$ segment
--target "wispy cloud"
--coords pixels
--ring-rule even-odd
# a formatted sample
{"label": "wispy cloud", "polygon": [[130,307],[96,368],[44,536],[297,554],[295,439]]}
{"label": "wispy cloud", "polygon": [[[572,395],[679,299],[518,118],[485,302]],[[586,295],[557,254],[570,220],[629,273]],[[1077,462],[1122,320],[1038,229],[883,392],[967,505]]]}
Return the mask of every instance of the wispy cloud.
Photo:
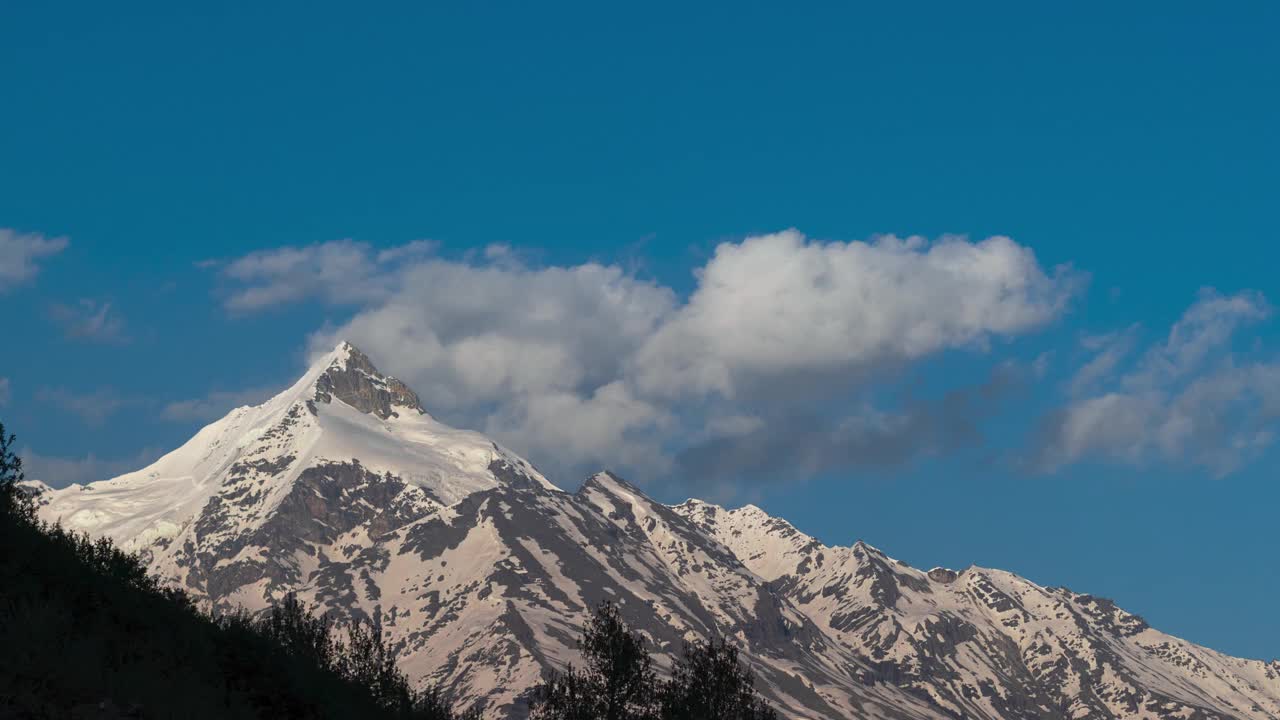
{"label": "wispy cloud", "polygon": [[1101,338],[1091,345],[1097,354],[1076,373],[1070,401],[1045,418],[1035,449],[1035,463],[1046,471],[1086,459],[1101,459],[1141,465],[1155,462],[1194,463],[1220,476],[1232,473],[1271,444],[1280,414],[1280,360],[1273,358],[1245,361],[1232,352],[1232,341],[1243,327],[1269,317],[1272,308],[1260,293],[1246,292],[1227,296],[1207,289],[1171,328],[1163,341],[1151,344],[1126,367],[1121,360],[1135,345],[1136,329]]}
{"label": "wispy cloud", "polygon": [[138,402],[136,399],[124,396],[111,388],[101,388],[88,392],[77,392],[61,387],[51,388],[45,387],[36,392],[36,401],[43,403],[47,403],[59,409],[77,416],[88,426],[100,426],[112,415],[124,407]]}
{"label": "wispy cloud", "polygon": [[63,329],[66,338],[93,342],[114,343],[126,342],[127,338],[124,331],[125,323],[119,312],[114,310],[111,302],[88,299],[82,299],[75,305],[57,303],[50,306],[50,315]]}
{"label": "wispy cloud", "polygon": [[54,488],[61,488],[73,484],[82,484],[107,479],[143,468],[164,454],[158,449],[146,448],[133,455],[119,458],[103,458],[91,453],[83,457],[64,457],[41,455],[28,446],[20,452],[27,479],[41,481]]}
{"label": "wispy cloud", "polygon": [[1114,373],[1119,365],[1133,350],[1139,328],[1135,325],[1123,331],[1082,338],[1081,344],[1084,349],[1094,353],[1092,358],[1076,370],[1069,383],[1069,393],[1074,396],[1084,395]]}
{"label": "wispy cloud", "polygon": [[246,405],[256,405],[268,399],[281,389],[277,387],[267,388],[263,387],[237,391],[212,391],[201,397],[171,402],[165,405],[161,413],[163,417],[169,420],[181,422],[194,421],[211,421],[221,418],[234,408]]}
{"label": "wispy cloud", "polygon": [[22,233],[12,229],[0,228],[0,294],[35,278],[39,271],[39,261],[62,251],[68,246],[68,240],[64,237],[47,237],[38,233]]}
{"label": "wispy cloud", "polygon": [[10,379],[6,377],[0,377],[0,407],[8,404],[12,396]]}
{"label": "wispy cloud", "polygon": [[313,297],[335,304],[358,304],[377,301],[388,297],[390,289],[383,283],[383,276],[391,269],[407,262],[424,258],[434,251],[435,243],[421,240],[375,252],[369,244],[350,240],[340,240],[297,247],[286,247],[254,252],[221,265],[220,275],[238,285],[225,297],[224,304],[227,309],[236,312],[254,312]]}

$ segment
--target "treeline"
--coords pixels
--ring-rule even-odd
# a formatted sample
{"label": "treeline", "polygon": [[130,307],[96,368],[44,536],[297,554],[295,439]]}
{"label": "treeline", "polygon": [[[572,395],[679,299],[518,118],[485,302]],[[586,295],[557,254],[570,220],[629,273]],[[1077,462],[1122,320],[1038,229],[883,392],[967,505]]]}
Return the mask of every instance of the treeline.
{"label": "treeline", "polygon": [[533,720],[778,720],[778,714],[754,691],[754,677],[738,657],[738,648],[722,639],[686,644],[682,656],[676,659],[670,679],[658,681],[643,636],[627,627],[616,604],[604,603],[586,623],[579,645],[583,655],[583,664],[552,675],[532,693],[531,707]]}
{"label": "treeline", "polygon": [[416,693],[396,664],[379,628],[365,623],[338,628],[325,616],[314,616],[292,596],[263,618],[240,613],[217,617],[202,613],[183,591],[161,586],[136,557],[120,550],[107,539],[96,540],[36,520],[34,504],[16,484],[22,480],[21,461],[13,451],[14,439],[0,424],[0,718],[251,718],[445,720],[480,717],[478,711],[457,715],[438,689]]}
{"label": "treeline", "polygon": [[[0,422],[0,719],[123,718],[265,718],[312,719],[479,720],[480,708],[457,713],[439,687],[417,692],[399,669],[379,627],[363,621],[339,626],[324,614],[314,614],[292,595],[264,615],[203,613],[183,590],[160,585],[136,556],[123,551],[106,538],[94,539],[38,520],[33,499],[21,490],[22,462],[13,451],[15,441]],[[777,720],[777,714],[755,693],[750,671],[739,661],[737,648],[722,640],[687,645],[668,679],[658,681],[643,637],[627,627],[617,606],[606,603],[587,620],[580,643],[584,660],[527,692],[533,720]]]}

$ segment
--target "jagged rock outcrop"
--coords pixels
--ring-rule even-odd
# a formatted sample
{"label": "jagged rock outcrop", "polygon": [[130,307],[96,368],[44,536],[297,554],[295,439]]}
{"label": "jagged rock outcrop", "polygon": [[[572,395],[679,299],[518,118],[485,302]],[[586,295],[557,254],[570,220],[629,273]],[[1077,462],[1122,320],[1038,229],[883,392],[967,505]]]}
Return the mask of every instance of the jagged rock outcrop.
{"label": "jagged rock outcrop", "polygon": [[334,398],[363,413],[370,413],[384,420],[398,415],[394,408],[406,409],[421,414],[425,413],[416,394],[402,382],[394,378],[382,376],[364,354],[347,344],[345,361],[321,375],[315,382],[315,402],[329,403]]}

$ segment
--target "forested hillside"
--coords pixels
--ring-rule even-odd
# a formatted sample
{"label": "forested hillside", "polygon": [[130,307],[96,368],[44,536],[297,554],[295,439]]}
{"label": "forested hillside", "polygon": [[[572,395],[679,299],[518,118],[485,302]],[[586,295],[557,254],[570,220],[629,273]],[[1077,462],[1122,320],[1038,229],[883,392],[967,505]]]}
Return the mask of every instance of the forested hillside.
{"label": "forested hillside", "polygon": [[105,539],[93,540],[35,520],[32,504],[18,484],[22,477],[20,460],[11,450],[14,441],[0,425],[0,718],[380,718],[450,720],[456,717],[437,692],[415,693],[397,668],[379,630],[366,624],[340,630],[291,599],[261,617],[236,614],[215,618],[200,612],[181,591],[160,587],[140,562]]}

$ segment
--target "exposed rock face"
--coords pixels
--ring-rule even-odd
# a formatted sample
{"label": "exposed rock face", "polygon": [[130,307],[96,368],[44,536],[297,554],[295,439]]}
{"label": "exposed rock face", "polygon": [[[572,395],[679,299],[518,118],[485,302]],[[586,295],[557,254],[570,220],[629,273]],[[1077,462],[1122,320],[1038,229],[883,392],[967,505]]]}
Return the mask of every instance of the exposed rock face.
{"label": "exposed rock face", "polygon": [[957,579],[958,575],[955,571],[941,567],[932,569],[928,573],[929,579],[940,583],[949,583],[953,582]]}
{"label": "exposed rock face", "polygon": [[730,510],[697,501],[666,507],[609,472],[594,476],[572,495],[553,487],[527,462],[481,436],[444,427],[425,414],[411,390],[377,372],[366,356],[345,344],[316,364],[300,382],[261,407],[238,409],[150,467],[109,481],[39,494],[42,515],[138,549],[162,577],[215,605],[262,609],[289,591],[339,617],[377,618],[389,634],[405,669],[415,680],[444,683],[464,704],[480,703],[493,720],[527,716],[526,692],[544,672],[577,659],[575,640],[587,611],[606,599],[618,602],[627,620],[665,656],[693,637],[728,636],[742,646],[766,696],[789,718],[982,719],[1242,718],[1280,720],[1280,664],[1231,658],[1160,633],[1106,599],[1036,585],[1009,573],[981,568],[916,570],[861,542],[851,547],[828,547],[754,506]]}
{"label": "exposed rock face", "polygon": [[277,597],[310,580],[302,574],[313,562],[280,562],[278,558],[301,558],[313,561],[316,588],[327,604],[363,617],[356,604],[354,582],[367,580],[386,563],[385,553],[370,551],[335,559],[330,548],[356,531],[376,543],[388,532],[441,507],[423,489],[411,486],[390,473],[378,474],[353,461],[348,463],[327,463],[303,469],[279,504],[251,532],[235,534],[220,533],[227,523],[228,506],[253,507],[263,499],[261,493],[245,492],[244,476],[227,491],[212,497],[196,521],[194,536],[176,555],[177,565],[187,568],[186,588],[223,605],[244,586],[261,586],[266,596]]}
{"label": "exposed rock face", "polygon": [[347,354],[342,362],[328,369],[316,382],[314,401],[328,403],[335,398],[363,413],[371,413],[384,420],[397,415],[395,407],[407,408],[420,414],[424,413],[417,395],[403,383],[395,378],[382,376],[364,353],[346,344]]}

